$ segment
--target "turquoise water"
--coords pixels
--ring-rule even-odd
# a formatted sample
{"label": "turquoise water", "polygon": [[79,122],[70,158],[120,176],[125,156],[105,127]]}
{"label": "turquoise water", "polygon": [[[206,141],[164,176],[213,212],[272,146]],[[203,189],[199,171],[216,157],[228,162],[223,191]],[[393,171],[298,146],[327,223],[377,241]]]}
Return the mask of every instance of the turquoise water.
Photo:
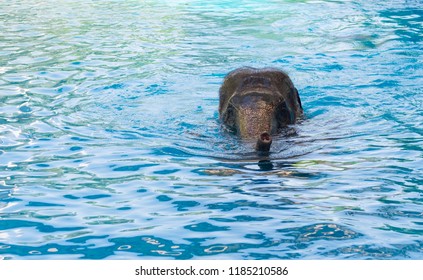
{"label": "turquoise water", "polygon": [[[423,4],[422,0],[386,1],[154,1],[14,0],[0,8],[0,259],[398,259],[423,259]],[[245,143],[221,129],[217,112],[219,87],[226,73],[243,65],[258,67],[271,66],[287,70],[299,91],[305,112],[304,120],[292,127],[288,136],[275,137],[269,162],[259,164],[249,143]]]}

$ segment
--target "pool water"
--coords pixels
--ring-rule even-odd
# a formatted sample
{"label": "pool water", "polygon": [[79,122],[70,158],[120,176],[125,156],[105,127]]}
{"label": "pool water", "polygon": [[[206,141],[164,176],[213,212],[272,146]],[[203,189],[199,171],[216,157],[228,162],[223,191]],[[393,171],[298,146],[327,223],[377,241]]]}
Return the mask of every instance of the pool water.
{"label": "pool water", "polygon": [[[423,4],[422,0],[352,1],[225,1],[154,1],[14,0],[0,9],[0,259],[423,259]],[[226,73],[240,66],[281,68],[288,72],[299,91],[305,112],[304,118],[284,135],[275,137],[269,160],[260,163],[250,144],[223,130],[218,119],[218,90]]]}

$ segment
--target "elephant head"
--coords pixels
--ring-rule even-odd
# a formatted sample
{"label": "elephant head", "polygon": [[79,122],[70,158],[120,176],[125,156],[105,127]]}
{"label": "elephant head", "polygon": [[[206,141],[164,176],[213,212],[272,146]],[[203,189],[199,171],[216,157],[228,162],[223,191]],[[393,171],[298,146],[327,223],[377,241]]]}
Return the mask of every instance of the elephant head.
{"label": "elephant head", "polygon": [[272,136],[278,133],[285,127],[290,124],[294,124],[302,113],[302,106],[298,92],[288,75],[282,71],[274,68],[257,69],[249,67],[243,67],[230,72],[225,78],[219,92],[219,113],[221,121],[231,130],[244,139],[257,139],[256,151],[261,152],[268,152],[272,141]]}

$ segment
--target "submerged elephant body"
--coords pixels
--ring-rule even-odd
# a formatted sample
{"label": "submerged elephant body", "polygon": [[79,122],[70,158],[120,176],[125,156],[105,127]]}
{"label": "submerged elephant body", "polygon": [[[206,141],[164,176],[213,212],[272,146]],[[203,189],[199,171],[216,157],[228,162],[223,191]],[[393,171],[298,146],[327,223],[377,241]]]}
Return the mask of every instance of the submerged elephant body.
{"label": "submerged elephant body", "polygon": [[291,80],[287,74],[277,69],[273,68],[256,69],[248,67],[244,67],[235,70],[229,73],[225,78],[219,92],[219,113],[221,121],[231,130],[244,139],[258,139],[256,150],[265,152],[269,151],[270,145],[272,141],[271,135],[277,134],[283,128],[290,124],[294,124],[298,118],[302,115],[302,107],[299,95]]}

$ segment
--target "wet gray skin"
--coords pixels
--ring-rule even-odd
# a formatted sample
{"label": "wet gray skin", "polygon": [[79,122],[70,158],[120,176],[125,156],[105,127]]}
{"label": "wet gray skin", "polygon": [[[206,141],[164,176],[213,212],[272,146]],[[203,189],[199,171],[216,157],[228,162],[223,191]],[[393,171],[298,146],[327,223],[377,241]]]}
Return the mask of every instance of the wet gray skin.
{"label": "wet gray skin", "polygon": [[225,78],[219,92],[220,101],[219,104],[219,113],[221,121],[232,131],[239,135],[242,139],[253,139],[257,140],[256,151],[267,153],[269,151],[272,140],[272,136],[278,133],[285,127],[290,124],[294,124],[301,115],[303,111],[299,95],[291,80],[285,72],[275,68],[271,68],[257,69],[249,67],[243,67],[230,72]]}

